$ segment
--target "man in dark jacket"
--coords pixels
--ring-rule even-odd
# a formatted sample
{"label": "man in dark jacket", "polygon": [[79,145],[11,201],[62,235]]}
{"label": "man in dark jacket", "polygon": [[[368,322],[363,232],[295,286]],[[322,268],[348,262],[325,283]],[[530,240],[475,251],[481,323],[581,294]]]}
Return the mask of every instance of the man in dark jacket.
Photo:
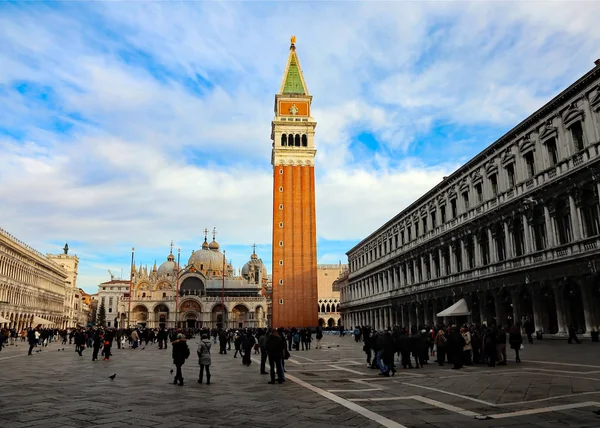
{"label": "man in dark jacket", "polygon": [[179,333],[176,340],[172,342],[172,358],[177,370],[176,375],[174,379],[173,384],[178,384],[179,380],[179,386],[183,386],[183,378],[181,369],[186,359],[190,356],[190,351],[188,346],[184,335]]}
{"label": "man in dark jacket", "polygon": [[463,349],[465,345],[465,340],[460,332],[459,328],[455,325],[453,325],[449,336],[448,343],[448,347],[451,354],[452,361],[453,365],[452,369],[458,369],[462,368],[463,364]]}
{"label": "man in dark jacket", "polygon": [[271,384],[275,384],[275,370],[277,370],[278,382],[279,384],[283,383],[283,370],[282,361],[285,347],[285,343],[276,329],[273,329],[268,337],[266,341],[266,349],[270,366],[270,374],[271,380],[267,383]]}

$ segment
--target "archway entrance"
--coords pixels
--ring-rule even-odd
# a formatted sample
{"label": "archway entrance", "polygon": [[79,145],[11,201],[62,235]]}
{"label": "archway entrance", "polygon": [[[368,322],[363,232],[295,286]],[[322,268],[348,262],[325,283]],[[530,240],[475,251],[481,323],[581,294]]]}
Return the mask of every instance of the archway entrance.
{"label": "archway entrance", "polygon": [[236,305],[232,310],[232,321],[235,325],[234,324],[234,328],[243,328],[246,323],[249,311],[247,307],[243,305]]}
{"label": "archway entrance", "polygon": [[325,320],[321,318],[318,320],[319,326],[323,327],[325,324]]}
{"label": "archway entrance", "polygon": [[167,306],[163,304],[159,304],[161,305],[156,306],[154,310],[155,318],[156,323],[160,326],[164,327],[166,324],[169,317],[169,310]]}
{"label": "archway entrance", "polygon": [[133,308],[132,313],[132,319],[133,323],[137,324],[145,328],[148,320],[148,310],[145,306],[141,305],[138,305]]}
{"label": "archway entrance", "polygon": [[220,304],[216,304],[213,308],[211,312],[211,319],[213,327],[222,328],[226,326],[227,320],[227,309]]}
{"label": "archway entrance", "polygon": [[192,328],[192,329],[197,327],[197,317],[195,313],[188,313],[186,316],[186,327],[188,328]]}
{"label": "archway entrance", "polygon": [[327,324],[329,328],[330,326],[330,328],[335,326],[335,320],[333,318],[329,318]]}

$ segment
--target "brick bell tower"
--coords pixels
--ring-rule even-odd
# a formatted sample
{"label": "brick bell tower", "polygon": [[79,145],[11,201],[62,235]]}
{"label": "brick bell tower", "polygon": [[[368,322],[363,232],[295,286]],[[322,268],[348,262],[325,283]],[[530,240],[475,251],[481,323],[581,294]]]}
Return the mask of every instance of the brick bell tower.
{"label": "brick bell tower", "polygon": [[296,52],[295,35],[291,40],[290,50],[283,78],[279,92],[275,97],[275,117],[272,123],[273,200],[272,283],[272,327],[300,327],[317,326],[318,321],[316,226],[314,163],[316,151],[314,147],[314,138],[316,123],[310,113],[312,97],[309,95]]}

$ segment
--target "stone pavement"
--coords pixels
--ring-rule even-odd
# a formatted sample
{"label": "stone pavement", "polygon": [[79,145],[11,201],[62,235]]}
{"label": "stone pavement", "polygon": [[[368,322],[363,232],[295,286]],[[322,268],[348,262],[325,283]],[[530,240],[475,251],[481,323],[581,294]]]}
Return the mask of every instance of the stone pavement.
{"label": "stone pavement", "polygon": [[[89,348],[81,358],[73,351],[74,347],[54,344],[31,356],[26,356],[26,344],[4,348],[0,355],[2,379],[0,390],[0,427],[86,427],[100,425],[108,427],[134,426],[187,427],[205,426],[226,427],[238,426],[263,427],[461,427],[551,427],[555,426],[600,427],[600,417],[592,412],[600,409],[600,344],[588,342],[578,345],[569,345],[564,341],[541,341],[524,347],[521,364],[511,363],[505,367],[474,366],[457,371],[431,364],[422,369],[401,370],[392,378],[378,377],[377,371],[367,368],[362,346],[349,337],[325,336],[322,350],[293,352],[286,364],[288,381],[282,385],[267,385],[268,376],[259,374],[259,355],[250,367],[245,367],[230,352],[225,356],[213,351],[213,385],[196,384],[198,367],[195,355],[196,340],[190,342],[192,355],[184,367],[185,387],[172,385],[170,349],[161,351],[154,344],[139,350],[114,350],[114,357],[108,362],[92,362]],[[114,373],[118,375],[113,382],[107,377]],[[509,360],[515,357],[509,350]]]}

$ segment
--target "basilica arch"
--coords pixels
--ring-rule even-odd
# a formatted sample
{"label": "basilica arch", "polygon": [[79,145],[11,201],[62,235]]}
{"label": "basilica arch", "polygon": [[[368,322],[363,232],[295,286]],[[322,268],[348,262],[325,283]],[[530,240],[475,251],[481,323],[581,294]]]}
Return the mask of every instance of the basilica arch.
{"label": "basilica arch", "polygon": [[249,312],[250,312],[247,306],[243,304],[238,304],[233,307],[230,321],[233,325],[234,328],[241,328],[245,327],[248,319]]}
{"label": "basilica arch", "polygon": [[199,274],[189,275],[185,277],[180,284],[179,291],[179,296],[194,295],[200,296],[205,295],[205,282]]}
{"label": "basilica arch", "polygon": [[132,309],[132,319],[136,324],[140,324],[144,326],[148,324],[149,318],[149,311],[148,309],[145,305],[139,304]]}

